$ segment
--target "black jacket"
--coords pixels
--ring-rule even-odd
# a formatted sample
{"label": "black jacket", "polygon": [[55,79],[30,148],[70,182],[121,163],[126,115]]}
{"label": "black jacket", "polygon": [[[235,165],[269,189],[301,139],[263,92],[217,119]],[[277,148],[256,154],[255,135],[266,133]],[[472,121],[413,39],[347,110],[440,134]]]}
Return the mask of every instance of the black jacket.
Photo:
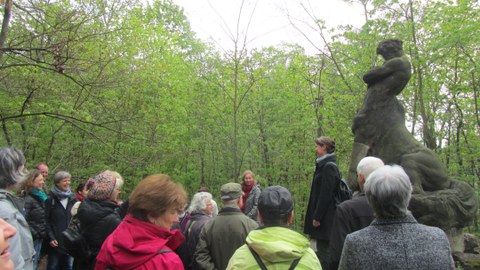
{"label": "black jacket", "polygon": [[[106,238],[115,230],[122,220],[118,212],[119,205],[112,201],[96,201],[86,198],[80,205],[77,213],[77,217],[80,222],[80,225],[87,243],[89,244],[90,249],[93,253],[93,257],[95,258]],[[74,268],[83,270],[94,269],[95,264],[95,260],[89,261],[82,261],[81,259],[77,259],[74,265]]]}
{"label": "black jacket", "polygon": [[57,240],[59,245],[58,247],[53,249],[56,252],[65,255],[67,254],[64,248],[63,242],[63,238],[61,234],[68,226],[70,222],[71,218],[71,209],[77,200],[73,192],[68,198],[67,204],[67,208],[64,208],[57,196],[50,192],[49,198],[45,202],[45,214],[47,225],[47,238],[49,242],[53,240]]}
{"label": "black jacket", "polygon": [[329,270],[336,270],[338,267],[345,239],[348,234],[359,230],[369,226],[374,219],[374,213],[367,201],[364,192],[360,193],[350,200],[345,201],[337,206],[330,239]]}
{"label": "black jacket", "polygon": [[[336,163],[336,157],[333,153],[327,155],[316,163],[315,171],[311,187],[311,190],[306,214],[305,216],[304,233],[309,235],[315,239],[328,241],[329,239],[336,207],[333,195],[333,193],[339,178],[337,169],[334,164],[327,164],[328,162],[332,162]],[[320,221],[320,226],[316,228],[313,225],[313,219]]]}
{"label": "black jacket", "polygon": [[29,194],[24,197],[25,217],[29,225],[33,240],[44,239],[47,237],[46,221],[45,210],[45,203],[41,201],[42,200],[33,194]]}
{"label": "black jacket", "polygon": [[105,239],[114,231],[121,221],[120,215],[115,210],[119,207],[114,201],[97,201],[86,199],[80,204],[77,215],[80,222],[81,227],[84,231],[84,235],[91,249],[98,251],[101,247]]}

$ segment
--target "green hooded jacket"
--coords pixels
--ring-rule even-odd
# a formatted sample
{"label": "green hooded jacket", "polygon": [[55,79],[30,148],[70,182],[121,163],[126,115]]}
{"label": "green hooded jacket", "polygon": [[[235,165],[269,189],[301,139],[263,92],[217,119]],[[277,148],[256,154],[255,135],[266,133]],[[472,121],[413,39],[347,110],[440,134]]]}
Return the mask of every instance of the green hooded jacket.
{"label": "green hooded jacket", "polygon": [[[246,240],[247,244],[257,253],[262,260],[268,270],[283,270],[288,269],[295,259],[301,258],[295,269],[313,269],[317,270],[322,269],[319,261],[314,251],[310,248],[310,244],[308,239],[302,235],[290,229],[283,227],[266,227],[266,228],[254,230],[249,233]],[[227,267],[228,270],[254,270],[261,269],[246,244],[238,248],[230,260]]]}

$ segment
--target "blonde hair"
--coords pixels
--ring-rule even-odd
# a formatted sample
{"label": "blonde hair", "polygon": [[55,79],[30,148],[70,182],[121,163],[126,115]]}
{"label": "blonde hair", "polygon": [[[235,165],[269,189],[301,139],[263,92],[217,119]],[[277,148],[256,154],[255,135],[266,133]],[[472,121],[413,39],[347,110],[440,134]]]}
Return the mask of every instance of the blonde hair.
{"label": "blonde hair", "polygon": [[124,183],[124,181],[122,177],[118,172],[114,171],[107,170],[103,173],[108,173],[114,176],[116,180],[115,184],[115,188],[119,190],[121,189]]}
{"label": "blonde hair", "polygon": [[247,171],[244,171],[241,177],[242,182],[244,180],[246,175],[249,174],[250,174],[255,181],[256,177],[254,173],[250,170],[245,170]]}

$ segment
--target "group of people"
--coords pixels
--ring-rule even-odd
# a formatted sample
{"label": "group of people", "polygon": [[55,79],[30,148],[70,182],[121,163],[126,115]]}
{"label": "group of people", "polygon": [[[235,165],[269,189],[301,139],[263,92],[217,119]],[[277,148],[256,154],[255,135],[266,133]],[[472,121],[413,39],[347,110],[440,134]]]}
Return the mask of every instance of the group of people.
{"label": "group of people", "polygon": [[338,187],[341,176],[336,163],[335,148],[335,143],[333,139],[323,136],[315,139],[317,158],[304,225],[304,231],[316,244],[316,253],[322,265],[322,269],[338,270],[365,269],[455,269],[449,242],[445,233],[439,228],[422,225],[417,222],[408,209],[413,189],[409,177],[402,167],[395,165],[385,165],[383,161],[376,157],[368,156],[361,159],[356,168],[359,191],[353,198],[337,205],[333,195]]}
{"label": "group of people", "polygon": [[[0,151],[0,218],[4,227],[4,239],[10,243],[2,251],[1,257],[12,259],[4,261],[8,266],[2,265],[0,259],[0,269],[37,269],[41,254],[47,254],[47,270],[62,269],[94,269],[95,260],[90,258],[73,259],[66,251],[64,247],[62,233],[75,218],[82,226],[85,239],[88,241],[93,257],[98,253],[106,237],[112,233],[121,222],[121,204],[117,199],[118,195],[123,184],[123,178],[115,171],[105,171],[78,186],[76,193],[72,192],[71,185],[71,174],[65,171],[58,171],[53,175],[53,188],[47,191],[45,183],[49,173],[48,167],[42,163],[27,171],[25,167],[26,161],[22,152],[16,148],[2,147]],[[9,230],[9,226],[13,226],[16,231]]]}
{"label": "group of people", "polygon": [[[202,188],[188,201],[187,191],[166,174],[149,175],[137,185],[125,202],[117,201],[124,180],[116,171],[104,171],[79,186],[74,194],[71,189],[71,175],[65,171],[56,172],[53,178],[54,187],[49,191],[45,191],[45,181],[48,176],[48,167],[43,163],[27,172],[25,157],[17,148],[0,147],[0,269],[36,269],[43,243],[47,244],[47,269],[299,269],[455,269],[449,244],[444,232],[440,229],[419,224],[407,209],[412,194],[412,185],[402,166],[386,165],[377,157],[365,157],[357,166],[357,178],[360,192],[352,199],[336,205],[333,195],[340,179],[335,153],[335,142],[326,136],[315,139],[317,159],[308,206],[305,215],[304,232],[309,238],[289,228],[293,221],[294,203],[291,193],[283,186],[271,186],[261,190],[252,171],[244,171],[241,183],[225,183],[220,189],[222,207],[218,211],[216,202],[206,188]],[[92,254],[89,258],[73,258],[64,251],[61,233],[74,221],[79,222]],[[316,242],[315,251],[311,247],[311,239]]]}

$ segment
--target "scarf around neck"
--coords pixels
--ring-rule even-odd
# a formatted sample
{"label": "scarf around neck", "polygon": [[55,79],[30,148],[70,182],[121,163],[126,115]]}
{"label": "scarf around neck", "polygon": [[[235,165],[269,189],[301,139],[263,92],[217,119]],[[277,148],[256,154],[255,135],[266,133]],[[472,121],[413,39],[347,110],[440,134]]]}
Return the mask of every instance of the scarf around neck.
{"label": "scarf around neck", "polygon": [[64,199],[70,196],[71,196],[72,193],[70,189],[66,190],[68,191],[63,191],[61,190],[56,186],[50,191],[60,200]]}
{"label": "scarf around neck", "polygon": [[320,157],[317,157],[316,162],[317,164],[320,163],[320,162],[328,157],[335,156],[335,153],[328,153]]}
{"label": "scarf around neck", "polygon": [[246,202],[248,198],[250,192],[255,184],[255,182],[248,186],[243,183],[242,184],[242,190],[244,193],[243,198],[242,196],[243,204],[241,208],[242,213],[245,210],[246,206]]}
{"label": "scarf around neck", "polygon": [[47,196],[43,190],[33,189],[31,192],[32,195],[40,199],[42,201],[40,202],[45,202],[45,201],[47,198]]}

